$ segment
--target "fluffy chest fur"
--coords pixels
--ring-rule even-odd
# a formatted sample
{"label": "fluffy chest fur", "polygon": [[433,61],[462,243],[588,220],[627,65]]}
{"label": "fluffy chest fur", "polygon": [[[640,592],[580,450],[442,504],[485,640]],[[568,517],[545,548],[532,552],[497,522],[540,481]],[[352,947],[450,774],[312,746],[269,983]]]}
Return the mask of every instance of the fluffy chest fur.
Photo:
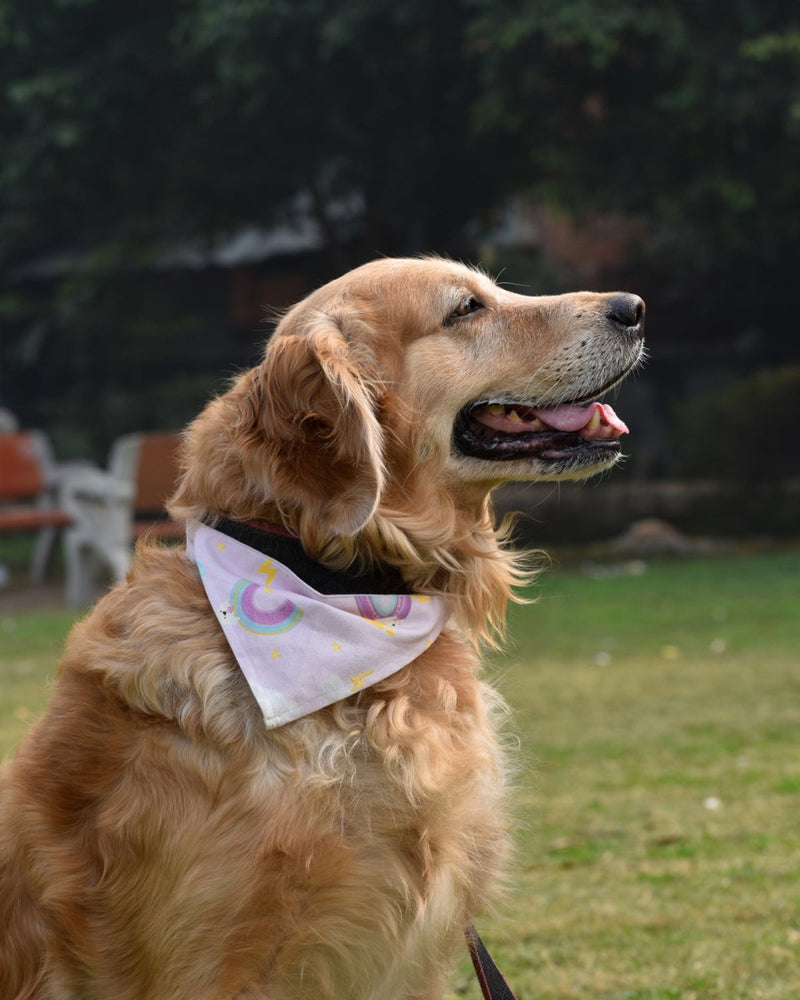
{"label": "fluffy chest fur", "polygon": [[[108,595],[70,637],[50,715],[37,728],[18,759],[4,793],[3,815],[13,816],[14,862],[35,858],[24,879],[25,893],[47,897],[29,932],[48,941],[41,997],[129,998],[205,996],[334,997],[390,997],[421,988],[461,933],[471,911],[491,893],[506,847],[503,764],[494,728],[499,701],[477,681],[477,659],[462,639],[449,630],[415,663],[353,702],[335,706],[287,727],[267,731],[207,604],[194,568],[181,552],[142,551],[129,583]],[[121,956],[126,956],[125,991],[107,986],[118,976]],[[69,942],[69,962],[56,944]]]}

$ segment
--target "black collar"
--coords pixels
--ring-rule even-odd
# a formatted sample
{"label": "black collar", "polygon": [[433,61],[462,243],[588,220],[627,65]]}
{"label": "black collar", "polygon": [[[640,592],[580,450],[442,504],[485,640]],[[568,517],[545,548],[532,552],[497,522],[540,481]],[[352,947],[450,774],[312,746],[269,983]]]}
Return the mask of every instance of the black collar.
{"label": "black collar", "polygon": [[362,575],[349,571],[337,571],[329,569],[308,556],[297,537],[287,533],[282,529],[264,522],[239,522],[226,519],[221,519],[212,525],[217,530],[268,556],[275,558],[316,591],[328,595],[361,594],[405,594],[412,593],[396,568],[384,565],[379,565]]}

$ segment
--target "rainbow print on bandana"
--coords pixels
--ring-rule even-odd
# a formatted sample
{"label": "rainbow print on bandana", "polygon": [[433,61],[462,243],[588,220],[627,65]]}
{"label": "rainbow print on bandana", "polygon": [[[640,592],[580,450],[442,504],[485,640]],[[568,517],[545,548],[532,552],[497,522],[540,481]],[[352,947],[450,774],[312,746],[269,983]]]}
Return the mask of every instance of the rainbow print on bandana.
{"label": "rainbow print on bandana", "polygon": [[241,579],[235,585],[231,594],[230,603],[242,627],[248,631],[260,635],[273,635],[288,631],[294,627],[301,619],[303,612],[301,608],[288,599],[283,601],[273,608],[265,608],[256,600],[258,592],[271,593],[270,583],[274,580],[275,572],[271,559],[259,567],[259,572],[265,575],[266,579],[264,588],[246,579]]}
{"label": "rainbow print on bandana", "polygon": [[402,620],[408,617],[411,610],[411,598],[407,595],[357,595],[355,599],[359,614],[366,619],[373,621],[390,618],[396,620]]}

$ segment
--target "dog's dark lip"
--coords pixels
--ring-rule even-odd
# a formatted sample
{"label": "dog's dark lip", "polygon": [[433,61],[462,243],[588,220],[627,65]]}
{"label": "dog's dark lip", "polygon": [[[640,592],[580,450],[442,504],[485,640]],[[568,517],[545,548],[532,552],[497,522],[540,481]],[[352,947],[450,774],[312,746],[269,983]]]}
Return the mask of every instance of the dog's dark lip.
{"label": "dog's dark lip", "polygon": [[476,403],[463,408],[456,419],[453,434],[453,445],[456,452],[464,457],[475,458],[493,462],[537,459],[550,462],[565,461],[576,464],[595,463],[603,456],[607,459],[620,454],[619,440],[591,440],[584,438],[577,432],[568,432],[549,429],[541,432],[514,434],[486,432],[487,428],[480,428],[471,418],[472,411],[484,404]]}
{"label": "dog's dark lip", "polygon": [[535,458],[549,462],[564,462],[570,465],[582,465],[610,459],[621,452],[619,440],[588,439],[575,432],[557,430],[550,428],[541,432],[512,434],[498,432],[493,434],[472,420],[472,415],[476,410],[493,403],[530,409],[559,406],[566,404],[580,406],[592,403],[624,380],[642,362],[644,350],[640,350],[635,359],[620,372],[600,386],[581,396],[534,401],[491,396],[475,400],[462,408],[454,423],[452,442],[454,451],[460,455],[494,462]]}

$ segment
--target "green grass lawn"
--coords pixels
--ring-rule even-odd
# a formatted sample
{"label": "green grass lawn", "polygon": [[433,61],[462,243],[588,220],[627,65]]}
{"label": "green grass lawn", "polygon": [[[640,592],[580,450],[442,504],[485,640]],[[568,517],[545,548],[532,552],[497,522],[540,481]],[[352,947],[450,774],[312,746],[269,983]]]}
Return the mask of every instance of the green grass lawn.
{"label": "green grass lawn", "polygon": [[[519,740],[516,804],[518,849],[507,900],[495,917],[481,919],[479,928],[521,1000],[673,1000],[798,1000],[800,996],[800,552],[651,563],[643,574],[594,577],[557,568],[542,575],[531,591],[538,603],[512,609],[512,643],[491,667],[514,712],[514,730]],[[72,616],[64,611],[0,616],[0,752],[6,752],[44,707],[47,683]],[[466,960],[452,981],[452,996],[478,1000],[479,993]]]}
{"label": "green grass lawn", "polygon": [[[520,829],[513,887],[502,915],[480,925],[520,1000],[578,998],[796,1000],[800,997],[800,555],[796,553],[755,557],[731,557],[650,565],[644,574],[589,578],[573,572],[547,572],[533,589],[538,604],[513,610],[513,647],[496,664],[501,686],[513,708],[522,751],[516,803]],[[456,996],[479,997],[464,966],[454,988]]]}
{"label": "green grass lawn", "polygon": [[0,610],[0,758],[5,757],[21,738],[30,725],[45,710],[50,684],[55,675],[57,662],[68,630],[76,618],[76,612],[65,610],[49,610],[38,612],[11,613]]}

